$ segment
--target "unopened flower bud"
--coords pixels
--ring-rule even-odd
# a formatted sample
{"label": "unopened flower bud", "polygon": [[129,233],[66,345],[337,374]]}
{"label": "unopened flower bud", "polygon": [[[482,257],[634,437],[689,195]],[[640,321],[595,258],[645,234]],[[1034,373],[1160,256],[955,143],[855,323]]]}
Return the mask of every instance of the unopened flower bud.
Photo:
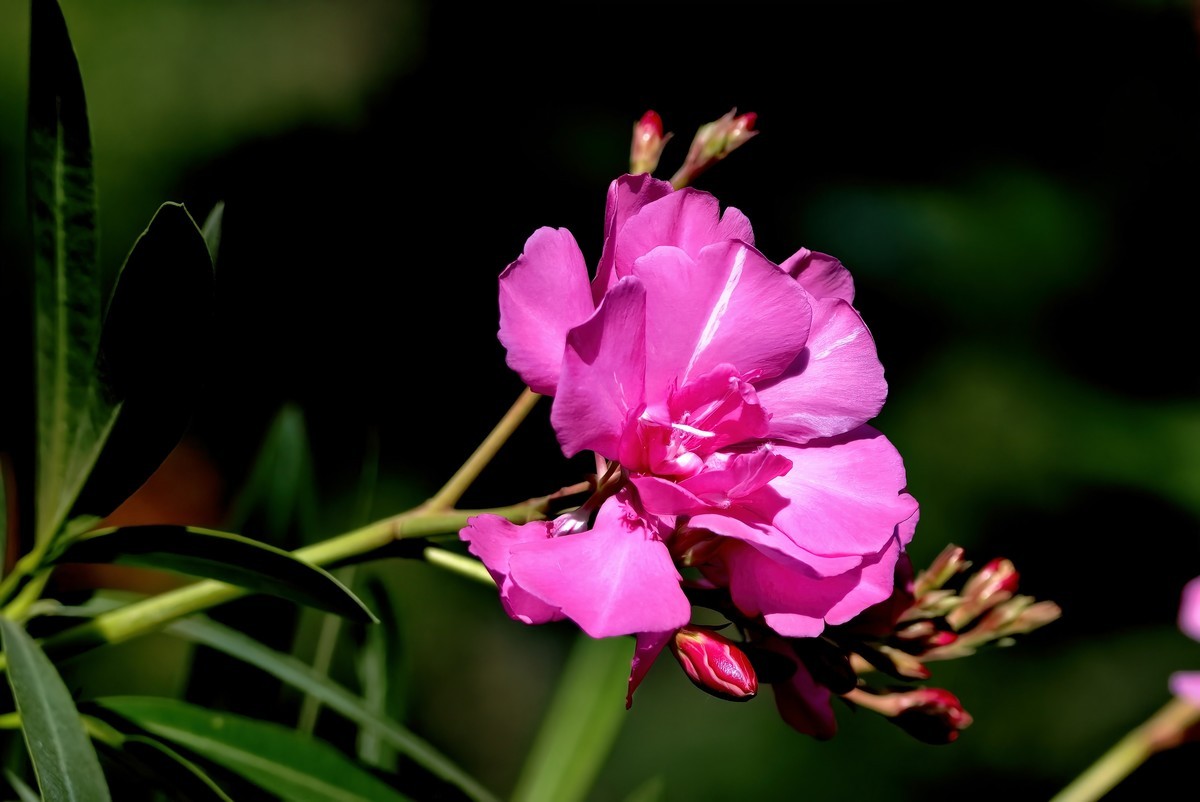
{"label": "unopened flower bud", "polygon": [[1011,599],[1018,586],[1019,576],[1012,562],[1006,559],[993,559],[968,579],[960,594],[961,604],[946,616],[947,622],[955,629],[961,629],[985,612]]}
{"label": "unopened flower bud", "polygon": [[672,179],[672,184],[677,187],[685,186],[714,164],[727,156],[759,132],[753,129],[758,116],[754,113],[748,113],[738,116],[734,108],[720,118],[700,127],[694,137],[685,161]]}
{"label": "unopened flower bud", "polygon": [[672,652],[691,681],[702,690],[719,698],[734,701],[747,701],[756,695],[758,687],[757,676],[748,658],[734,642],[711,630],[686,627],[679,629],[669,644]]}
{"label": "unopened flower bud", "polygon": [[663,133],[662,120],[654,110],[649,110],[634,124],[630,155],[630,170],[632,174],[652,173],[656,168],[666,143],[672,137],[672,133]]}
{"label": "unopened flower bud", "polygon": [[914,582],[913,594],[919,599],[931,591],[941,589],[949,579],[967,568],[970,564],[964,557],[965,552],[962,547],[948,544],[928,568],[920,572]]}
{"label": "unopened flower bud", "polygon": [[960,732],[970,725],[973,719],[953,694],[941,688],[920,688],[904,691],[873,693],[861,687],[843,695],[848,701],[887,716],[889,720],[923,742],[933,744],[946,744],[956,740]]}

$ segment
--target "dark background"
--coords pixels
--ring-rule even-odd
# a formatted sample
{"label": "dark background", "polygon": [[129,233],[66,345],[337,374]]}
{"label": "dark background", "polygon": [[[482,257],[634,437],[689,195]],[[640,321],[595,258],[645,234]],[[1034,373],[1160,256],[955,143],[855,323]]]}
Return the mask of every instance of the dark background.
{"label": "dark background", "polygon": [[[890,383],[890,400],[876,423],[902,451],[923,518],[911,551],[920,565],[953,541],[980,564],[997,555],[1015,560],[1026,592],[1061,603],[1064,618],[1013,647],[934,667],[933,682],[956,692],[976,721],[953,746],[925,747],[873,715],[840,713],[843,732],[829,744],[810,741],[781,725],[767,696],[744,707],[698,695],[667,660],[649,676],[593,797],[618,800],[650,778],[663,778],[667,798],[1047,798],[1167,699],[1167,674],[1200,666],[1200,647],[1174,628],[1180,587],[1200,570],[1200,406],[1194,330],[1200,166],[1200,89],[1196,15],[1190,2],[1003,3],[631,3],[467,6],[412,2],[63,2],[88,93],[96,152],[104,263],[111,276],[160,201],[183,201],[199,221],[218,200],[226,202],[212,361],[172,498],[212,524],[228,518],[270,424],[284,404],[302,414],[314,471],[305,533],[248,531],[259,536],[319,538],[411,505],[440,487],[522,390],[497,341],[496,277],[539,225],[569,227],[592,263],[598,259],[606,186],[626,168],[632,122],[654,108],[672,133],[658,176],[675,171],[696,128],[733,108],[758,114],[759,135],[696,183],[750,216],[760,250],[779,262],[802,245],[839,256],[851,270]],[[421,566],[386,560],[374,568],[399,608],[406,721],[503,793],[512,785],[570,639],[567,627],[524,628],[505,619],[491,592]],[[11,277],[30,260],[22,174],[27,8],[7,0],[0,7],[0,261]],[[586,468],[559,455],[543,404],[464,499],[465,507],[508,504],[577,481]],[[0,408],[11,422],[29,410],[27,304],[10,277],[0,301],[0,328],[10,360]],[[1153,758],[1111,797],[1141,800],[1173,780],[1188,784],[1196,745]],[[191,683],[190,693],[286,720],[296,700]],[[243,606],[240,620],[287,642],[275,619],[288,609]],[[139,690],[179,683],[168,657],[154,657]],[[3,449],[26,460],[28,429],[6,423]],[[97,665],[96,693],[126,681],[116,649],[110,680]],[[379,471],[366,513],[359,489],[365,466]],[[312,622],[297,618],[297,651]]]}

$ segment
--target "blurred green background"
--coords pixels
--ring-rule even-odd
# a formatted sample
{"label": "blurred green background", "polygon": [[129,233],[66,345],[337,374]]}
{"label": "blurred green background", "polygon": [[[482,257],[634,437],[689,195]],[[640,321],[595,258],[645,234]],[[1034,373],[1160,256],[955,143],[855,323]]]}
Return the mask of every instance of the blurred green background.
{"label": "blurred green background", "polygon": [[[954,745],[927,747],[869,713],[839,711],[840,735],[820,744],[786,728],[767,693],[747,706],[726,704],[698,693],[666,658],[645,682],[590,799],[606,802],[661,784],[664,799],[1046,799],[1165,701],[1171,670],[1200,667],[1200,647],[1174,627],[1180,588],[1200,570],[1200,403],[1191,276],[1200,264],[1200,64],[1196,13],[1191,2],[920,3],[603,3],[467,6],[411,0],[107,0],[61,0],[79,58],[93,125],[104,265],[112,273],[162,200],[183,201],[198,220],[225,201],[213,365],[193,428],[148,514],[214,525],[238,521],[246,534],[294,546],[409,507],[439,488],[522,390],[496,338],[496,277],[539,225],[569,227],[592,262],[599,256],[606,185],[626,168],[632,122],[652,107],[672,132],[660,176],[678,167],[694,129],[734,107],[759,114],[759,136],[697,182],[751,217],[760,249],[779,262],[801,245],[836,255],[851,269],[891,387],[877,426],[900,448],[923,516],[911,551],[918,566],[956,542],[979,564],[999,555],[1016,561],[1024,592],[1060,603],[1064,618],[1012,647],[933,667],[932,683],[955,692],[976,720]],[[568,625],[528,628],[506,619],[492,591],[424,565],[391,559],[360,567],[348,578],[393,612],[389,681],[397,715],[503,795],[511,790],[572,638]],[[0,328],[7,359],[0,451],[27,465],[31,400],[25,268],[30,258],[23,171],[28,3],[2,0],[0,8]],[[301,699],[229,660],[156,636],[78,661],[71,677],[80,693],[160,692],[293,724]],[[464,507],[507,504],[578,481],[588,466],[558,453],[544,402],[464,500]],[[313,658],[328,623],[283,604],[257,598],[229,605],[219,616],[274,645]],[[1174,782],[1192,783],[1199,745],[1156,756],[1110,796],[1146,800]],[[355,685],[354,647],[379,648],[366,631],[344,627],[329,670]],[[328,713],[317,731],[353,749],[351,730]],[[284,445],[251,473],[273,421]]]}

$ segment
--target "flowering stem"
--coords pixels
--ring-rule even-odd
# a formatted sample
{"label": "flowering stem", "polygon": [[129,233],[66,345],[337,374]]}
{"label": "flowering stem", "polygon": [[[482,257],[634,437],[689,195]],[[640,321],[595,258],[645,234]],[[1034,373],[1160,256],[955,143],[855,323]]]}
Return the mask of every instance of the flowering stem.
{"label": "flowering stem", "polygon": [[[102,645],[120,642],[157,630],[176,620],[248,594],[246,589],[214,580],[206,580],[133,603],[46,638],[42,644],[44,650],[56,657],[70,656]],[[465,526],[468,518],[485,512],[502,516],[518,524],[544,518],[548,496],[511,506],[486,510],[431,510],[427,504],[295,551],[294,557],[315,565],[331,565],[363,557],[400,540],[455,532]],[[6,666],[4,655],[0,653],[0,670]]]}
{"label": "flowering stem", "polygon": [[1052,798],[1051,802],[1093,802],[1100,799],[1155,753],[1178,744],[1183,733],[1200,722],[1200,707],[1180,698],[1174,698],[1147,721],[1127,734],[1065,788]]}
{"label": "flowering stem", "polygon": [[452,508],[495,455],[542,396],[526,388],[495,427],[457,471],[435,495],[426,502],[427,507],[434,510]]}

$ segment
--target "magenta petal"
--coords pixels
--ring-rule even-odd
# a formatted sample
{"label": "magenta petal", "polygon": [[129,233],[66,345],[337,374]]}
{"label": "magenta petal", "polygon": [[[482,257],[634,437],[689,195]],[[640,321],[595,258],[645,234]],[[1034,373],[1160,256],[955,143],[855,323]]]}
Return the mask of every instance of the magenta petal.
{"label": "magenta petal", "polygon": [[762,615],[766,623],[779,634],[788,637],[814,637],[822,633],[826,624],[843,624],[867,608],[890,597],[894,583],[894,570],[900,550],[898,539],[894,537],[879,554],[869,556],[859,567],[836,576],[818,577],[791,564],[778,561],[746,544],[730,544],[723,553],[733,601],[742,612],[750,616]]}
{"label": "magenta petal", "polygon": [[498,586],[502,603],[510,617],[528,624],[538,624],[561,619],[562,615],[558,609],[527,593],[513,582],[510,575],[509,560],[512,548],[523,543],[548,540],[552,524],[544,521],[533,522],[519,526],[497,515],[485,514],[468,518],[468,526],[460,530],[460,539],[469,544],[469,551],[481,560]]}
{"label": "magenta petal", "polygon": [[551,420],[564,454],[569,457],[585,450],[592,450],[610,459],[617,458],[622,434],[629,414],[640,410],[644,394],[645,357],[645,292],[637,278],[626,278],[617,283],[608,293],[593,316],[568,334],[558,393],[551,408]]}
{"label": "magenta petal", "polygon": [[668,641],[675,635],[674,630],[663,632],[637,633],[635,649],[631,663],[631,670],[627,691],[626,710],[631,707],[633,694],[644,678]]}
{"label": "magenta petal", "polygon": [[796,666],[795,673],[788,680],[772,684],[777,708],[782,718],[789,726],[803,734],[809,735],[821,740],[828,740],[836,734],[837,724],[832,705],[832,693],[829,688],[817,682],[784,641],[771,639],[761,645],[791,660]]}
{"label": "magenta petal", "polygon": [[617,236],[631,216],[635,214],[645,205],[671,194],[674,190],[669,182],[655,179],[646,174],[631,175],[627,174],[610,183],[606,207],[603,250],[592,286],[594,304],[598,304],[603,296],[623,275],[616,274],[613,269]]}
{"label": "magenta petal", "polygon": [[883,406],[887,393],[887,385],[872,336],[856,311],[846,302],[834,299],[813,301],[813,320],[806,347],[782,375],[767,382],[756,383],[759,401],[771,415],[769,436],[799,444],[816,438],[836,436],[852,430],[876,416]]}
{"label": "magenta petal", "polygon": [[537,230],[527,241],[520,257],[505,269],[499,278],[500,340],[507,351],[507,363],[536,392],[554,396],[558,379],[567,332],[587,319],[594,310],[588,287],[588,270],[580,249],[569,230],[544,227]]}
{"label": "magenta petal", "polygon": [[1183,633],[1196,640],[1200,640],[1200,576],[1186,583],[1183,590],[1178,619],[1178,625]]}
{"label": "magenta petal", "polygon": [[690,450],[707,454],[727,446],[749,440],[762,439],[768,433],[768,416],[759,402],[753,386],[740,380],[737,370],[732,365],[720,364],[708,373],[692,380],[672,394],[667,401],[672,422],[686,424],[705,433]]}
{"label": "magenta petal", "polygon": [[576,622],[585,633],[596,638],[639,633],[671,631],[685,625],[690,617],[690,605],[680,586],[680,579],[666,546],[652,534],[620,495],[604,503],[592,531],[547,540],[527,542],[513,548],[509,559],[514,582]]}
{"label": "magenta petal", "polygon": [[631,216],[617,234],[614,268],[617,279],[630,274],[637,259],[660,246],[672,246],[680,249],[696,259],[703,248],[714,243],[735,239],[753,245],[753,235],[749,220],[739,211],[730,209],[722,219],[718,200],[710,194],[691,188],[685,188],[644,206]]}
{"label": "magenta petal", "polygon": [[766,487],[772,480],[786,473],[791,467],[791,462],[768,446],[762,446],[750,452],[717,455],[721,458],[709,460],[704,471],[680,482],[688,491],[704,501],[711,507],[726,508]]}
{"label": "magenta petal", "polygon": [[867,425],[846,435],[801,446],[777,445],[775,450],[792,461],[793,469],[770,484],[789,503],[771,519],[774,525],[802,547],[816,554],[832,555],[878,553],[892,537],[897,525],[911,517],[917,507],[916,501],[904,491],[906,480],[902,459],[892,444],[879,432]]}
{"label": "magenta petal", "polygon": [[1169,689],[1173,695],[1186,699],[1195,705],[1200,706],[1200,672],[1188,671],[1173,672],[1169,678]]}
{"label": "magenta petal", "polygon": [[731,364],[745,380],[755,381],[780,374],[797,358],[807,339],[811,315],[808,292],[751,247],[741,242],[731,241],[705,247],[695,261],[676,248],[660,248],[639,260],[633,273],[644,281],[647,292],[647,391],[651,402],[659,401],[671,386],[681,387],[724,364]]}
{"label": "magenta petal", "polygon": [[799,566],[807,567],[818,576],[831,576],[843,573],[860,565],[863,560],[862,554],[820,555],[808,551],[771,525],[757,520],[746,520],[752,517],[745,510],[735,509],[730,514],[716,513],[705,513],[694,515],[689,520],[689,527],[708,531],[721,536],[743,541],[785,563],[792,562]]}
{"label": "magenta petal", "polygon": [[829,255],[802,248],[782,263],[780,267],[798,280],[805,289],[816,298],[837,298],[852,304],[855,291],[852,276],[839,260]]}

